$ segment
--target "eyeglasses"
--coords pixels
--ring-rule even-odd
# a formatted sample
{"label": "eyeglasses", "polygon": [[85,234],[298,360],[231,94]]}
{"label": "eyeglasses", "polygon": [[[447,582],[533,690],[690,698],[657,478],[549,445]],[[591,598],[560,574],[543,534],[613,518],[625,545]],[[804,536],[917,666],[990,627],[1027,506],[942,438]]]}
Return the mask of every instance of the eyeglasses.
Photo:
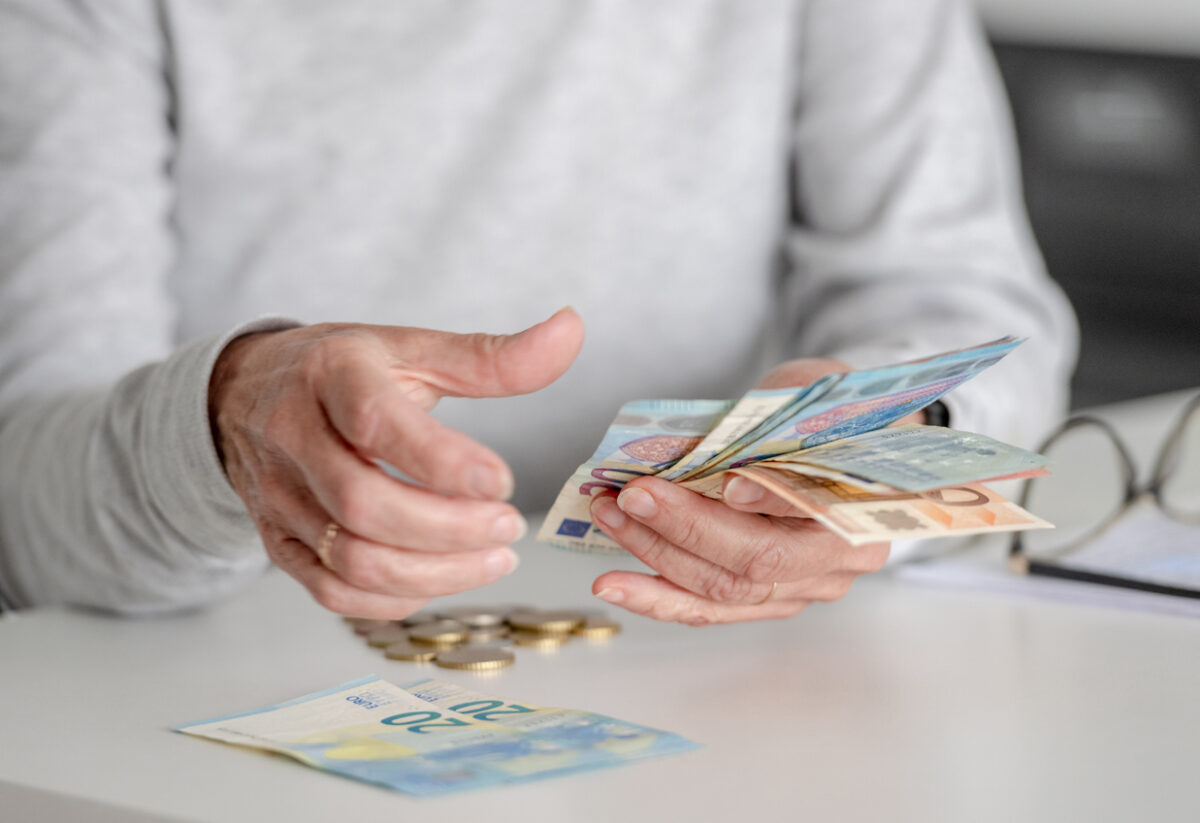
{"label": "eyeglasses", "polygon": [[1052,459],[1052,474],[1027,481],[1020,498],[1020,505],[1055,524],[1057,529],[1013,534],[1008,561],[1014,571],[1200,599],[1200,398],[1199,394],[1187,402],[1159,448],[1150,477],[1143,486],[1138,484],[1137,472],[1128,447],[1109,422],[1085,414],[1068,419],[1038,450]]}

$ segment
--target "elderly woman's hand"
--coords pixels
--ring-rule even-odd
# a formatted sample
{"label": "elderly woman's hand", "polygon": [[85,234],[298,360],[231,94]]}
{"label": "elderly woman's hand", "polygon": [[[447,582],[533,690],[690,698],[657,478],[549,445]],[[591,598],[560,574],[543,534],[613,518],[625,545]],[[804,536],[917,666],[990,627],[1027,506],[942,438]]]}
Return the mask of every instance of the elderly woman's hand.
{"label": "elderly woman's hand", "polygon": [[[888,557],[890,543],[853,546],[747,478],[732,476],[725,481],[723,502],[710,499],[653,476],[632,481],[618,494],[599,495],[590,508],[595,522],[607,534],[659,574],[655,575],[624,571],[610,572],[596,579],[592,590],[602,599],[651,618],[696,625],[791,617],[813,601],[832,601],[844,596],[857,576],[880,569]],[[769,388],[808,384],[827,373],[849,370],[843,362],[824,359],[793,360],[775,369],[759,386]]]}
{"label": "elderly woman's hand", "polygon": [[[210,419],[228,477],[252,516],[272,561],[301,582],[317,601],[334,612],[365,617],[398,618],[415,611],[432,597],[483,586],[514,570],[518,558],[507,545],[522,536],[526,525],[516,509],[504,501],[512,491],[512,473],[498,455],[463,434],[438,423],[429,413],[442,396],[503,396],[535,391],[559,377],[575,358],[583,339],[582,321],[573,311],[565,310],[517,336],[461,335],[423,329],[352,324],[327,324],[243,337],[229,344],[217,362],[209,388]],[[385,473],[380,460],[400,470],[415,482],[404,482]]]}

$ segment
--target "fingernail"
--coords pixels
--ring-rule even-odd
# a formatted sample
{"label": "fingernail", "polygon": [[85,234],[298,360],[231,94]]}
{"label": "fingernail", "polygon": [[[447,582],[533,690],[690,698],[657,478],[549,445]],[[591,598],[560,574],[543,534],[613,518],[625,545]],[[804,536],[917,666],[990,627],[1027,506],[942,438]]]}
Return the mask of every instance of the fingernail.
{"label": "fingernail", "polygon": [[512,573],[519,566],[519,556],[509,548],[502,548],[489,553],[484,561],[485,568],[492,576],[499,577]]}
{"label": "fingernail", "polygon": [[595,594],[596,597],[610,603],[615,604],[622,602],[625,596],[622,590],[610,588],[605,588]]}
{"label": "fingernail", "polygon": [[505,500],[512,496],[512,477],[507,471],[499,471],[493,466],[486,464],[474,464],[467,469],[466,484],[468,493],[478,498]]}
{"label": "fingernail", "polygon": [[527,533],[527,524],[524,518],[516,513],[508,513],[496,519],[492,525],[489,536],[492,541],[498,543],[509,543],[517,541]]}
{"label": "fingernail", "polygon": [[591,510],[592,516],[611,529],[618,529],[626,523],[626,518],[614,499],[606,496],[598,498],[592,503]]}
{"label": "fingernail", "polygon": [[640,518],[647,518],[652,517],[657,513],[658,507],[654,497],[643,489],[637,488],[626,488],[617,496],[617,504],[625,512]]}
{"label": "fingernail", "polygon": [[756,483],[743,477],[736,476],[725,486],[724,497],[728,502],[740,505],[749,505],[762,499],[765,493],[763,487]]}

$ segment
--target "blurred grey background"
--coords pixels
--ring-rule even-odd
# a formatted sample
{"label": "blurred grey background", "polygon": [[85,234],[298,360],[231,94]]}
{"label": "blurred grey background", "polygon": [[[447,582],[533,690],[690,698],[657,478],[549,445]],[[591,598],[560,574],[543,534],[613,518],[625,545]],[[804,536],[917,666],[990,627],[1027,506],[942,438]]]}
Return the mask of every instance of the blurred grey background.
{"label": "blurred grey background", "polygon": [[1200,385],[1200,0],[977,0],[1010,95],[1021,150],[1026,197],[1032,222],[1050,271],[1074,302],[1084,337],[1073,387],[1073,406],[1078,407]]}

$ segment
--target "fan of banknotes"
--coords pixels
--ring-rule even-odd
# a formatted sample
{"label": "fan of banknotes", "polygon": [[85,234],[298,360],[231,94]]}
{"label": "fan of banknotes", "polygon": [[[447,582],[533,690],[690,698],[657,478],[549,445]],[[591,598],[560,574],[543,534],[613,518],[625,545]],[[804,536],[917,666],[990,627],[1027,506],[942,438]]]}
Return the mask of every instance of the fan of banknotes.
{"label": "fan of banknotes", "polygon": [[1023,340],[1008,338],[886,367],[828,375],[807,386],[752,391],[737,400],[656,400],[631,402],[622,407],[592,457],[568,479],[543,523],[537,539],[560,547],[583,551],[617,553],[625,551],[593,525],[588,509],[597,493],[618,491],[632,479],[652,474],[718,500],[728,474],[740,475],[766,488],[854,544],[1039,528],[1052,526],[981,483],[1046,474],[1046,457],[977,434],[938,426],[893,425],[999,361]]}

